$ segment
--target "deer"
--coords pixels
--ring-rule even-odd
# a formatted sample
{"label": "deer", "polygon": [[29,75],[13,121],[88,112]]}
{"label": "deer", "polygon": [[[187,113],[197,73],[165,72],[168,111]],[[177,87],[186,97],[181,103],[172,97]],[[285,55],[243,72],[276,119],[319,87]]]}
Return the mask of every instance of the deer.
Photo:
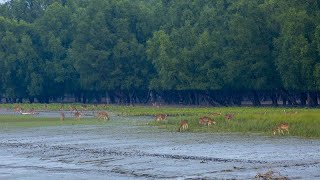
{"label": "deer", "polygon": [[230,113],[226,114],[225,115],[225,119],[228,120],[232,120],[233,119],[235,115]]}
{"label": "deer", "polygon": [[65,117],[65,113],[64,112],[60,112],[60,120],[63,121],[64,121]]}
{"label": "deer", "polygon": [[278,134],[276,133],[284,135],[285,134],[284,131],[286,131],[289,135],[289,124],[287,123],[282,123],[280,124],[273,129],[273,135],[274,135]]}
{"label": "deer", "polygon": [[18,105],[14,107],[14,112],[17,113],[22,113],[23,110],[20,105]]}
{"label": "deer", "polygon": [[158,123],[159,121],[163,121],[167,118],[167,114],[159,114],[155,116],[155,119]]}
{"label": "deer", "polygon": [[207,123],[207,126],[209,126],[213,124],[215,125],[217,123],[213,120],[209,119]]}
{"label": "deer", "polygon": [[101,119],[105,120],[109,120],[109,116],[107,112],[103,111],[102,112],[98,112],[98,119],[100,120]]}
{"label": "deer", "polygon": [[188,128],[188,121],[186,120],[182,120],[180,123],[180,125],[177,131],[178,132],[182,132],[183,130],[187,130]]}
{"label": "deer", "polygon": [[213,124],[216,124],[216,122],[212,119],[208,117],[204,116],[202,117],[200,117],[199,122],[200,125],[204,125],[209,126]]}
{"label": "deer", "polygon": [[80,120],[81,116],[81,113],[77,111],[74,113],[74,117],[76,120]]}

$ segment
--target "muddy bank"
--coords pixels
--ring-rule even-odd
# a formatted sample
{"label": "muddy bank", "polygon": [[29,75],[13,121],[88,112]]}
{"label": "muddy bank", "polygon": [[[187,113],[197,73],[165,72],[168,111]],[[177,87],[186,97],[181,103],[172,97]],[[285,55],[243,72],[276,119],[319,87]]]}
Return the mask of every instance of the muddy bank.
{"label": "muddy bank", "polygon": [[248,135],[176,133],[167,132],[153,127],[140,126],[153,119],[146,117],[122,117],[112,116],[112,120],[107,124],[100,126],[67,126],[21,129],[2,129],[0,133],[0,179],[23,179],[27,178],[34,179],[56,179],[60,178],[75,179],[129,179],[186,179],[190,178],[227,179],[253,179],[257,173],[272,170],[292,179],[320,179],[320,141],[285,137],[267,137]]}

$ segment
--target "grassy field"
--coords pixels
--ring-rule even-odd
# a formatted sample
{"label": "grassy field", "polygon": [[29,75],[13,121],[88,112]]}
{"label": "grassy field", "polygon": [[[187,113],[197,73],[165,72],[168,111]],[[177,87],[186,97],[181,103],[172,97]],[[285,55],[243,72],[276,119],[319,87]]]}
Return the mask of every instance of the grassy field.
{"label": "grassy field", "polygon": [[[288,123],[289,125],[290,136],[295,136],[313,138],[320,138],[320,109],[294,108],[264,108],[242,107],[220,108],[193,108],[171,107],[163,107],[159,108],[149,107],[127,107],[111,106],[109,109],[122,115],[145,116],[153,116],[161,113],[168,114],[168,118],[164,121],[159,122],[151,121],[148,125],[156,126],[172,131],[177,131],[181,120],[188,120],[189,124],[189,128],[186,132],[206,132],[213,133],[215,132],[256,133],[264,135],[272,135],[275,127],[282,123]],[[199,118],[203,116],[207,116],[215,120],[217,124],[208,127],[206,126],[199,125]],[[228,121],[225,117],[226,114],[233,114],[234,118]],[[221,113],[221,115],[211,115],[214,113]],[[286,133],[285,136],[289,136]]]}
{"label": "grassy field", "polygon": [[[289,123],[290,136],[295,136],[313,138],[320,138],[320,109],[294,108],[263,108],[241,107],[219,108],[209,107],[211,108],[191,107],[161,107],[159,108],[147,106],[121,106],[99,105],[98,106],[90,105],[83,106],[80,104],[50,104],[46,106],[42,104],[21,104],[20,106],[26,110],[33,108],[37,110],[58,110],[62,109],[67,110],[71,108],[75,108],[79,110],[104,110],[115,113],[122,116],[150,116],[150,126],[155,126],[166,129],[169,131],[177,131],[181,120],[188,120],[189,124],[189,128],[186,132],[207,132],[211,133],[220,132],[253,133],[257,133],[265,135],[272,135],[273,128],[282,123]],[[0,116],[0,122],[1,126],[16,126],[23,127],[46,126],[62,125],[62,124],[58,118],[37,118],[9,116]],[[102,123],[95,119],[76,121],[71,118],[67,118],[63,125],[84,124],[93,124]],[[199,125],[199,118],[203,116],[207,116],[215,120],[217,124],[208,127]],[[153,120],[156,114],[166,114],[169,116],[165,121],[157,122]],[[18,105],[8,104],[1,104],[0,108],[5,109],[12,109]],[[225,114],[233,114],[234,118],[230,120],[225,120]],[[221,115],[212,115],[212,113],[221,113]]]}

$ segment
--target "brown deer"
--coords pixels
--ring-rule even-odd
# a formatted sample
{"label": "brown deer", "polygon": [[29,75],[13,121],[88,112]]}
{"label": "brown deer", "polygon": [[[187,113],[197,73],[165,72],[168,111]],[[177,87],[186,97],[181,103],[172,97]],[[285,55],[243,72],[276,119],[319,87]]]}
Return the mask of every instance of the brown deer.
{"label": "brown deer", "polygon": [[80,120],[81,116],[81,113],[77,111],[74,113],[74,117],[76,120]]}
{"label": "brown deer", "polygon": [[100,120],[101,119],[105,120],[109,120],[109,116],[107,112],[103,111],[102,112],[98,112],[98,119]]}
{"label": "brown deer", "polygon": [[155,119],[158,123],[159,121],[163,121],[167,118],[167,114],[159,114],[155,116]]}
{"label": "brown deer", "polygon": [[188,128],[188,121],[186,120],[182,120],[180,123],[180,125],[177,131],[180,132],[184,130],[187,130]]}
{"label": "brown deer", "polygon": [[215,121],[210,119],[209,121],[208,119],[207,126],[209,126],[213,124],[215,125],[217,123]]}
{"label": "brown deer", "polygon": [[19,105],[18,105],[14,107],[14,112],[17,113],[22,113],[23,110],[21,106]]}
{"label": "brown deer", "polygon": [[230,113],[226,114],[225,115],[225,119],[228,120],[232,120],[233,119],[235,115]]}
{"label": "brown deer", "polygon": [[63,121],[64,121],[65,117],[65,113],[64,112],[60,112],[60,120]]}
{"label": "brown deer", "polygon": [[211,126],[209,125],[216,124],[216,122],[212,119],[208,117],[204,116],[202,117],[200,117],[199,122],[200,125]]}
{"label": "brown deer", "polygon": [[278,132],[279,136],[280,134],[284,135],[285,134],[284,131],[286,131],[289,135],[289,124],[287,123],[282,123],[280,124],[273,129],[273,135],[276,135]]}

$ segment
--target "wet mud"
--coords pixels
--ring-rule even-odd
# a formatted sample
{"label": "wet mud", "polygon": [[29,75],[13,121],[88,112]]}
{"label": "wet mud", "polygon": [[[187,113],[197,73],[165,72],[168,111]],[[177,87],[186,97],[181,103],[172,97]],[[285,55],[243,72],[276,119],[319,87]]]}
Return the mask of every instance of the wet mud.
{"label": "wet mud", "polygon": [[[71,179],[196,179],[200,178],[207,179],[254,179],[257,174],[271,170],[291,179],[320,179],[320,140],[303,139],[290,137],[274,137],[234,134],[207,134],[168,132],[153,127],[141,126],[149,121],[153,121],[151,117],[119,117],[113,115],[108,123],[101,125],[42,127],[34,128],[2,129],[0,133],[0,179],[58,179],[62,178]],[[43,112],[38,115],[54,117],[59,112]]]}

